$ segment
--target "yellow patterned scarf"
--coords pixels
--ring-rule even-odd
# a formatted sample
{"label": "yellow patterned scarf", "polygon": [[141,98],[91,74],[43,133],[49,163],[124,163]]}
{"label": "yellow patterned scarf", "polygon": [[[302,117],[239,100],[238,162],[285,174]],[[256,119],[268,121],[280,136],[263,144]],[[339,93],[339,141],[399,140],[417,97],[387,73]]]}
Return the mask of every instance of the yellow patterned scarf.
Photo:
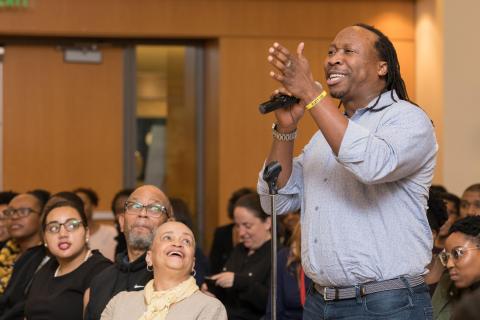
{"label": "yellow patterned scarf", "polygon": [[153,285],[154,281],[150,280],[146,285],[144,289],[145,295],[145,300],[147,307],[147,311],[137,320],[165,320],[170,307],[172,305],[192,295],[199,289],[194,278],[191,275],[189,278],[175,287],[164,291],[154,291]]}
{"label": "yellow patterned scarf", "polygon": [[11,276],[13,269],[13,265],[15,261],[19,254],[20,250],[17,244],[14,240],[8,240],[4,247],[0,251],[0,294],[3,294],[7,286]]}

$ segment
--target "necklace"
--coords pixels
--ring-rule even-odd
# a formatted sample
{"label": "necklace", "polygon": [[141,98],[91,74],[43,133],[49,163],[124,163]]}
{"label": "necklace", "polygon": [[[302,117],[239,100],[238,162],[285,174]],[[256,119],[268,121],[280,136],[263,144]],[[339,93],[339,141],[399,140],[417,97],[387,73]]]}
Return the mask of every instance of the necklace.
{"label": "necklace", "polygon": [[[91,255],[91,250],[88,250],[82,263],[82,264],[88,260],[88,259]],[[60,266],[58,266],[54,274],[54,277],[58,277],[58,274],[60,270]]]}

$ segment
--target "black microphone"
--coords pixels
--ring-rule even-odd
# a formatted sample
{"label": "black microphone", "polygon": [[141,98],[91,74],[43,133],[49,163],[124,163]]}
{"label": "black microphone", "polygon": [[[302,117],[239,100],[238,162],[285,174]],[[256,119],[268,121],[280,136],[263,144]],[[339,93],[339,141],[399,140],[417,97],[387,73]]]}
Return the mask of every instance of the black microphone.
{"label": "black microphone", "polygon": [[283,94],[276,94],[268,101],[264,102],[259,105],[259,110],[261,114],[265,114],[273,111],[277,109],[291,106],[300,102],[300,99],[294,96],[290,96]]}

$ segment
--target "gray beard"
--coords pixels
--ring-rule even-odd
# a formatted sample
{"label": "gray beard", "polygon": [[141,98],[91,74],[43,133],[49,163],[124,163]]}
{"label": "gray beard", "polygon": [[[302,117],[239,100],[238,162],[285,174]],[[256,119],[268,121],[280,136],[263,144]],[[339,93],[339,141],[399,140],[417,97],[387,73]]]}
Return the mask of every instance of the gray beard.
{"label": "gray beard", "polygon": [[136,250],[145,250],[149,249],[153,241],[153,234],[152,234],[148,236],[140,236],[133,234],[128,234],[126,238],[128,246]]}

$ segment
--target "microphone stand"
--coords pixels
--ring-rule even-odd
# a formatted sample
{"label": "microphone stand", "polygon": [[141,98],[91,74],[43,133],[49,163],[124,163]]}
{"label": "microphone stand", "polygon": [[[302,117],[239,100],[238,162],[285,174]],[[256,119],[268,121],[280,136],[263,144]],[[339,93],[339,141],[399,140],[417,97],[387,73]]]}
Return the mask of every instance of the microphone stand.
{"label": "microphone stand", "polygon": [[272,229],[271,252],[271,319],[276,320],[277,300],[277,219],[276,208],[275,204],[276,196],[278,193],[277,180],[280,173],[282,169],[281,165],[276,161],[271,161],[265,168],[263,174],[263,180],[267,182],[269,189],[269,193],[271,201],[271,209]]}

